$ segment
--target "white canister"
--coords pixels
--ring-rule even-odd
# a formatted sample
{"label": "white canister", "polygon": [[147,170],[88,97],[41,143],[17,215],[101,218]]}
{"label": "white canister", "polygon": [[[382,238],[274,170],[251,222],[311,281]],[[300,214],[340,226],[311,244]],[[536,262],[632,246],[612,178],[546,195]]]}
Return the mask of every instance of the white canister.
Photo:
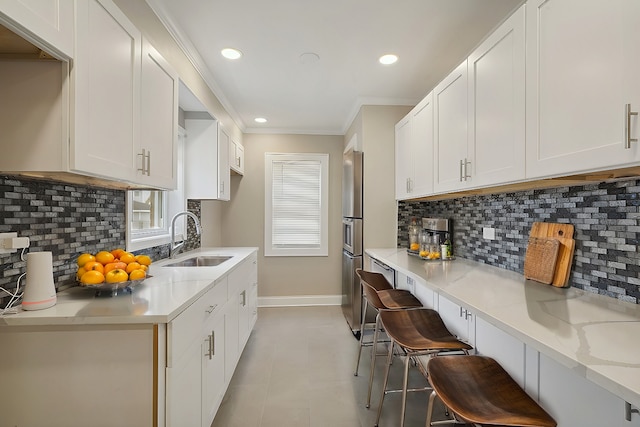
{"label": "white canister", "polygon": [[26,267],[27,267],[26,276],[26,283],[23,297],[22,308],[25,310],[39,310],[48,308],[56,304],[57,300],[53,277],[52,252],[35,252],[27,254]]}

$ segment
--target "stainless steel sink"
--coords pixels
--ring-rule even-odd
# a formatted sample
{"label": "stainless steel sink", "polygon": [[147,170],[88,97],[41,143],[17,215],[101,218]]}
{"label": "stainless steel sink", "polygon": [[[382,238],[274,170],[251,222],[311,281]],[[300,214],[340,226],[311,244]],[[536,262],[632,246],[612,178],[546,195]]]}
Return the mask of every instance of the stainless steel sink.
{"label": "stainless steel sink", "polygon": [[180,261],[165,265],[165,267],[203,267],[216,266],[232,258],[232,256],[198,256],[189,258]]}

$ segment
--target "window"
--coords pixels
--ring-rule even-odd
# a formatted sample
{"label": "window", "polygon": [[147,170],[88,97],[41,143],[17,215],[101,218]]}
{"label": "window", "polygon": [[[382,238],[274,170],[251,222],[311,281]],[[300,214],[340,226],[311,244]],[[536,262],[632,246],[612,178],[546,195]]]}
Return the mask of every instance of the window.
{"label": "window", "polygon": [[289,154],[267,153],[265,157],[265,256],[328,256],[328,166],[329,158],[328,154]]}
{"label": "window", "polygon": [[[132,190],[127,192],[127,219],[128,223],[127,232],[127,250],[132,251],[143,249],[170,243],[170,223],[173,216],[177,213],[186,209],[184,186],[183,161],[184,143],[186,136],[184,129],[180,128],[177,150],[177,189],[172,191],[150,190]],[[186,232],[185,217],[179,217],[176,222],[176,237],[178,241],[186,238]]]}

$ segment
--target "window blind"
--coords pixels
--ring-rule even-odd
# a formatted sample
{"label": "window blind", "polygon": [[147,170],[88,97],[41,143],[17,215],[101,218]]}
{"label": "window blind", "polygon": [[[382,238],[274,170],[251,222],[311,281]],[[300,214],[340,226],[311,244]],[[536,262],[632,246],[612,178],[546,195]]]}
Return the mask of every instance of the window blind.
{"label": "window blind", "polygon": [[322,163],[318,160],[273,160],[272,165],[272,245],[276,248],[317,248],[321,247],[322,219]]}

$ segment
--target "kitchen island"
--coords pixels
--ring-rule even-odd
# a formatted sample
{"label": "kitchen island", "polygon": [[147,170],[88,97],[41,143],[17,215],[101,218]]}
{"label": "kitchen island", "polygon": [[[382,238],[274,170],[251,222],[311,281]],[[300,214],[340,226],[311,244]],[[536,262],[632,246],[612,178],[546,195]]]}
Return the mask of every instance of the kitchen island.
{"label": "kitchen island", "polygon": [[[58,294],[57,305],[44,310],[26,311],[0,317],[0,347],[3,353],[3,364],[0,373],[13,390],[0,399],[0,426],[88,426],[134,425],[139,426],[210,426],[257,317],[257,248],[202,248],[171,259],[152,263],[150,277],[130,291],[113,296],[96,296],[95,291],[77,286]],[[168,265],[195,256],[226,256],[231,257],[217,266],[203,267],[173,267]]]}
{"label": "kitchen island", "polygon": [[365,254],[395,269],[397,287],[411,289],[425,305],[439,310],[448,327],[455,333],[470,342],[478,352],[496,358],[530,395],[539,400],[561,426],[625,426],[640,425],[640,416],[636,413],[640,400],[640,306],[573,288],[559,288],[524,279],[522,274],[463,259],[447,261],[425,261],[407,254],[405,249],[367,249]]}

